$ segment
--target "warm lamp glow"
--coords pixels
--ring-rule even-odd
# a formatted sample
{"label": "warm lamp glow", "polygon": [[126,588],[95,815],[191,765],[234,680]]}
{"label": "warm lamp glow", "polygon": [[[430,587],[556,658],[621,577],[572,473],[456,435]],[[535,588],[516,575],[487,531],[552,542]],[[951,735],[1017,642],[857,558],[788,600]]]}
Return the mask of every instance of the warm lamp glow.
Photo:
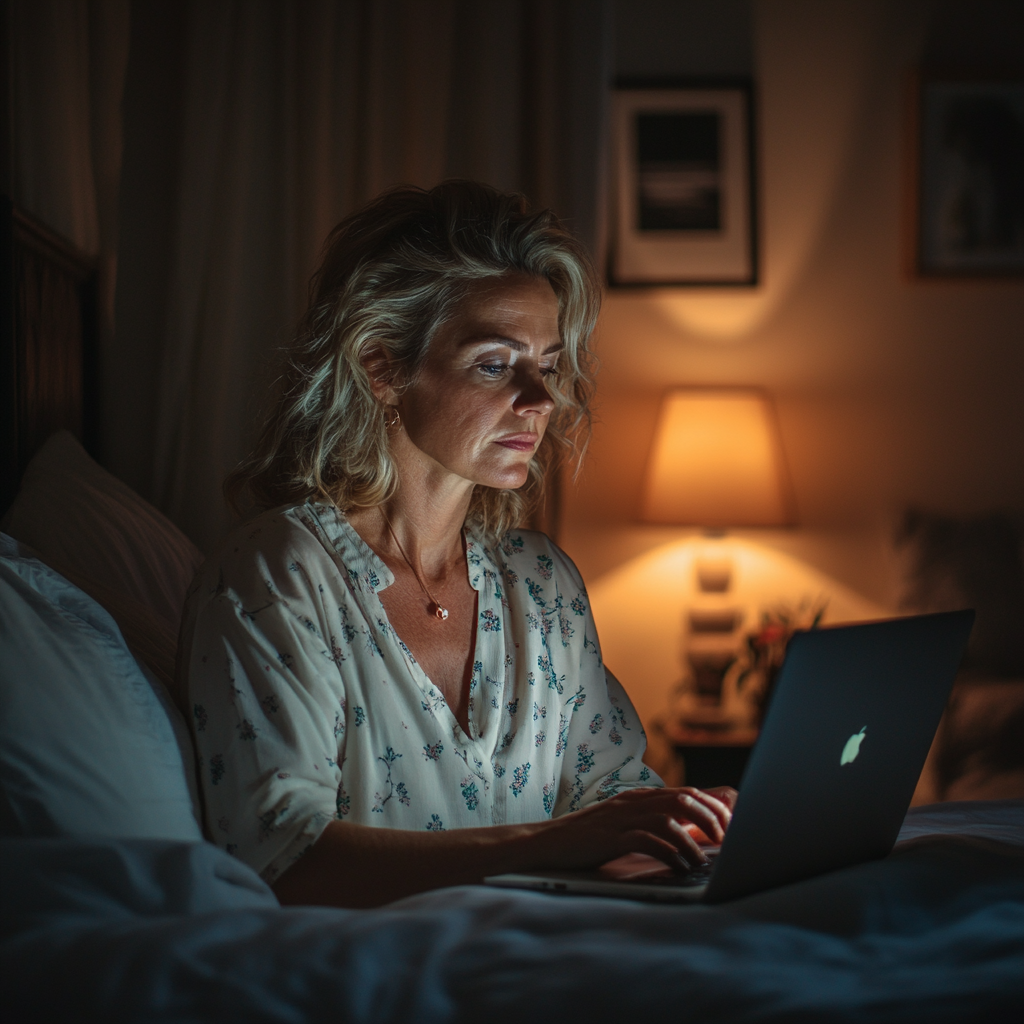
{"label": "warm lamp glow", "polygon": [[784,526],[792,523],[777,432],[767,397],[755,391],[693,389],[672,391],[663,401],[659,424],[647,471],[642,517],[649,522],[719,528]]}

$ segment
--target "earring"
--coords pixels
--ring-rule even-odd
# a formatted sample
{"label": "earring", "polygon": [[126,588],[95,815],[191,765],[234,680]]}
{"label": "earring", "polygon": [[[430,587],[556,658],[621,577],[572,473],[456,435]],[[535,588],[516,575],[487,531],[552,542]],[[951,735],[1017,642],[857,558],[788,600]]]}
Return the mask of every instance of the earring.
{"label": "earring", "polygon": [[386,419],[385,427],[389,431],[397,427],[401,424],[400,414],[396,405],[388,407],[391,411],[390,417]]}

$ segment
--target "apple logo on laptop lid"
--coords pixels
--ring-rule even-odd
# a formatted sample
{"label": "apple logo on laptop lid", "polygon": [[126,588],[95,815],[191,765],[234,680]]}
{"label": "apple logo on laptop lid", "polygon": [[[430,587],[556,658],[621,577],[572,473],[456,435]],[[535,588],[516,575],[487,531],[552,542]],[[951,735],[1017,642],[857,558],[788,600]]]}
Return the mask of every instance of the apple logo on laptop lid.
{"label": "apple logo on laptop lid", "polygon": [[865,737],[866,731],[866,725],[859,732],[854,734],[847,740],[842,752],[840,762],[841,766],[851,763],[858,757],[861,744]]}

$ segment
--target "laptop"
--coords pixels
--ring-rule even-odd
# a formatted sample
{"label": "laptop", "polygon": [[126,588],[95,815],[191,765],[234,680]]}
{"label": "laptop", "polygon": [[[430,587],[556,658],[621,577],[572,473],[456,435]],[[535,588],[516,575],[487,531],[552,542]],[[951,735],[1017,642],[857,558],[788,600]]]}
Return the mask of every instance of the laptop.
{"label": "laptop", "polygon": [[972,628],[975,612],[967,610],[801,632],[792,637],[761,732],[744,771],[732,819],[720,849],[708,849],[710,865],[694,872],[665,877],[612,880],[595,871],[543,871],[487,877],[484,884],[551,892],[609,896],[658,902],[724,902],[888,855],[895,843],[935,733]]}

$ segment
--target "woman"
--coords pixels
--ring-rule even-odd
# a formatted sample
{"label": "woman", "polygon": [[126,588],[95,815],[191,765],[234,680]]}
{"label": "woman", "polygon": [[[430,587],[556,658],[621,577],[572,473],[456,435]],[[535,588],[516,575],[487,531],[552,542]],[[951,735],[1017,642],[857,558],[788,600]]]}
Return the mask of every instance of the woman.
{"label": "woman", "polygon": [[183,645],[209,834],[265,876],[283,901],[372,906],[426,888],[479,881],[485,875],[537,867],[592,867],[633,851],[678,867],[705,861],[686,824],[719,841],[729,818],[732,794],[665,789],[643,764],[644,734],[625,693],[603,667],[584,586],[571,561],[543,535],[514,528],[561,450],[578,451],[590,392],[587,343],[596,318],[599,290],[586,255],[549,212],[529,214],[522,198],[468,182],[447,182],[431,190],[395,188],[341,223],[329,237],[299,338],[288,354],[279,397],[254,453],[229,480],[229,494],[245,491],[264,512],[236,531],[200,574],[187,605]]}

